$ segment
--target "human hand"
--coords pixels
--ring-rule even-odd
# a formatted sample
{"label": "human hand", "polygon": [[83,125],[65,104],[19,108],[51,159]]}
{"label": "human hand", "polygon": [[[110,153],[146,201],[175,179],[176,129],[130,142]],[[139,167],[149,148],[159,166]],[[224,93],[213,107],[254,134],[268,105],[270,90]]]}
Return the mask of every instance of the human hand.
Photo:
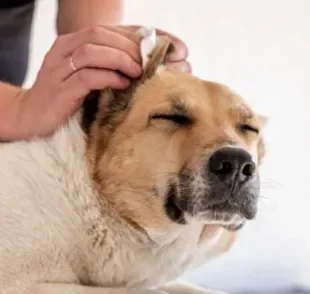
{"label": "human hand", "polygon": [[[190,63],[186,60],[188,57],[188,49],[185,43],[179,38],[167,32],[160,29],[156,29],[157,36],[164,35],[168,36],[171,40],[173,44],[173,46],[172,50],[167,56],[165,60],[165,63],[167,67],[187,72],[191,72],[192,71]],[[128,25],[124,26],[119,26],[131,32],[135,32],[142,26],[134,25]]]}
{"label": "human hand", "polygon": [[[57,127],[63,123],[78,109],[85,97],[91,90],[109,87],[117,89],[126,88],[130,83],[130,79],[138,77],[141,73],[141,60],[139,47],[141,36],[136,33],[138,26],[99,26],[87,29],[58,37],[50,50],[46,55],[33,86],[29,89],[21,92],[18,101],[17,128],[21,133],[21,138],[27,138],[45,136],[51,134]],[[187,56],[187,48],[179,39],[165,32],[159,30],[157,34],[166,34],[173,40],[174,50],[167,56],[167,66],[185,71],[190,71],[190,66],[185,60]]]}

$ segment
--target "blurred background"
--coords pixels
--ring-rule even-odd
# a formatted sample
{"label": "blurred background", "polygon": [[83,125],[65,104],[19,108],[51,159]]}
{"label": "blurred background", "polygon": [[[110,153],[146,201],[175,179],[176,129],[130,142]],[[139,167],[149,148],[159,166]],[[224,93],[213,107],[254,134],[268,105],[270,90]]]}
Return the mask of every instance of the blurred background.
{"label": "blurred background", "polygon": [[[190,49],[190,58],[195,74],[202,78],[225,83],[245,97],[262,114],[269,116],[269,123],[266,133],[268,153],[262,168],[262,194],[258,219],[246,226],[232,250],[223,256],[189,273],[181,278],[207,287],[237,293],[282,293],[305,290],[310,287],[310,194],[309,190],[310,176],[310,32],[310,0],[190,0],[126,0],[125,23],[150,25],[165,29],[179,36],[186,41]],[[48,0],[38,0],[33,31],[31,59],[26,85],[30,85],[34,79],[45,53],[50,47],[55,37],[54,21],[56,10],[56,1]]]}

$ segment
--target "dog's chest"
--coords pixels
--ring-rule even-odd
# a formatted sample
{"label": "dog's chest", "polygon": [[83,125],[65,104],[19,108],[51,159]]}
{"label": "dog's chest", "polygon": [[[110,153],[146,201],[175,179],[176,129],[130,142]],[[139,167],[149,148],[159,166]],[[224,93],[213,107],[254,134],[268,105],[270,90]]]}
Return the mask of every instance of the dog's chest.
{"label": "dog's chest", "polygon": [[187,270],[203,263],[208,259],[208,254],[211,243],[202,244],[198,241],[203,227],[200,225],[195,227],[190,227],[186,229],[179,235],[170,235],[158,234],[156,239],[157,245],[139,246],[133,245],[124,247],[114,253],[112,258],[107,262],[105,262],[99,275],[97,281],[93,282],[106,286],[149,287],[161,285],[173,280],[177,278]]}
{"label": "dog's chest", "polygon": [[165,244],[156,248],[150,249],[144,252],[137,252],[135,268],[133,272],[135,273],[132,277],[132,281],[128,281],[130,285],[139,285],[148,286],[161,285],[182,275],[185,271],[196,263],[199,258],[203,258],[203,253],[197,244],[200,231],[197,227],[197,232],[189,232],[187,241],[183,236],[169,241]]}

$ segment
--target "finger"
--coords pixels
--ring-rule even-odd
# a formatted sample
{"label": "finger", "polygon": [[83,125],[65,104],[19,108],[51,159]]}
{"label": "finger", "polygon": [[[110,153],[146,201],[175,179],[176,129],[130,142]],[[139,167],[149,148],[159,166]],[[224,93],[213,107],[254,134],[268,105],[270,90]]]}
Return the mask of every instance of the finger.
{"label": "finger", "polygon": [[142,69],[140,65],[132,59],[129,55],[122,51],[117,49],[105,47],[97,46],[99,45],[86,44],[78,49],[73,53],[72,58],[75,63],[75,65],[78,69],[88,67],[92,67],[105,69],[118,70],[124,74],[133,78],[138,77],[141,73]]}
{"label": "finger", "polygon": [[126,37],[137,44],[139,47],[142,37],[140,34],[135,31],[131,31],[121,26],[110,26],[109,29]]}
{"label": "finger", "polygon": [[119,71],[125,75],[134,78],[138,77],[142,71],[141,65],[136,62],[128,55],[122,51],[112,48],[98,46],[98,45],[88,44],[84,45],[74,52],[72,56],[65,59],[64,60],[62,67],[60,67],[57,74],[61,80],[65,80],[74,72],[74,68],[72,67],[71,62],[72,62],[75,68],[79,70],[86,68],[93,68],[109,70]]}
{"label": "finger", "polygon": [[128,32],[127,34],[120,32],[123,30],[110,29],[103,27],[98,26],[93,28],[87,29],[59,37],[53,47],[56,54],[60,57],[66,57],[71,55],[77,49],[85,44],[91,44],[105,46],[120,50],[125,52],[132,57],[135,61],[139,62],[141,61],[139,45],[137,37],[133,37],[134,33]]}
{"label": "finger", "polygon": [[179,71],[191,73],[192,71],[191,65],[187,62],[186,61],[182,61],[180,62],[171,62],[164,64],[168,67],[167,68]]}
{"label": "finger", "polygon": [[72,99],[72,103],[77,107],[82,103],[86,95],[92,90],[103,89],[109,87],[115,89],[123,89],[129,86],[130,82],[129,80],[117,73],[110,70],[88,69],[83,69],[76,72],[69,77],[62,85],[62,96],[66,99]]}
{"label": "finger", "polygon": [[[167,60],[172,62],[177,61],[181,61],[187,59],[188,55],[188,49],[185,43],[179,38],[172,34],[160,29],[156,29],[156,33],[158,36],[163,35],[164,35],[168,36],[171,40],[173,44],[173,47],[171,51],[167,56]],[[137,30],[142,27],[141,26],[135,25],[132,25],[128,26],[119,26],[132,32],[138,31]]]}

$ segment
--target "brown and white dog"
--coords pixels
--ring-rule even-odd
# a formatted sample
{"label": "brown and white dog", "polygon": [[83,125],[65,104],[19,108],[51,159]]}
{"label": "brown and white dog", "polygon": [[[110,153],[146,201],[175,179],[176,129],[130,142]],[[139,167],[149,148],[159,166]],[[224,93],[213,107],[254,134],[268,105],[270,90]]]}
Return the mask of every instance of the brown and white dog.
{"label": "brown and white dog", "polygon": [[262,131],[265,119],[257,114],[236,94],[221,84],[201,80],[189,74],[171,71],[162,66],[163,61],[170,44],[167,39],[161,39],[152,55],[143,75],[125,91],[104,90],[91,93],[80,110],[50,138],[0,144],[0,292],[4,294],[99,294],[215,293],[204,289],[171,282],[191,268],[196,267],[228,249],[234,241],[236,232],[245,222],[255,217],[259,195],[259,182],[258,167],[264,154]]}

